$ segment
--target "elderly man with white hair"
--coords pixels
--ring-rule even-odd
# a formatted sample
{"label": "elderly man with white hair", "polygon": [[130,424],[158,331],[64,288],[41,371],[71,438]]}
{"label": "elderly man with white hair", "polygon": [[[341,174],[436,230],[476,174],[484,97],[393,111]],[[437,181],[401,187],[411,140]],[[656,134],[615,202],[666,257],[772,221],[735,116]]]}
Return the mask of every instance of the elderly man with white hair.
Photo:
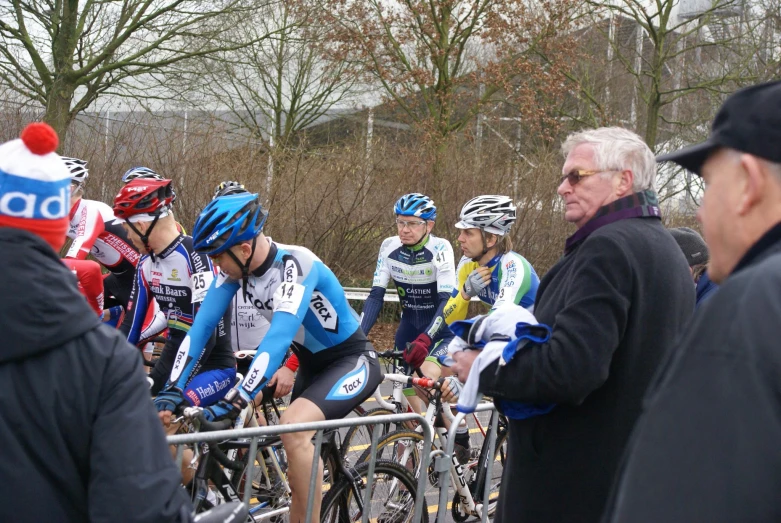
{"label": "elderly man with white hair", "polygon": [[[663,227],[654,184],[656,165],[651,149],[634,133],[619,128],[603,128],[575,133],[567,138],[562,148],[566,157],[558,192],[564,203],[565,219],[578,228],[566,242],[564,255],[538,285],[535,318],[553,329],[547,342],[530,344],[518,351],[506,365],[490,364],[480,373],[479,391],[496,399],[535,405],[555,405],[550,412],[509,421],[509,444],[496,521],[585,522],[599,521],[634,422],[640,414],[642,397],[661,360],[693,312],[695,297],[687,262],[669,232]],[[456,374],[467,377],[477,350],[454,353]]]}

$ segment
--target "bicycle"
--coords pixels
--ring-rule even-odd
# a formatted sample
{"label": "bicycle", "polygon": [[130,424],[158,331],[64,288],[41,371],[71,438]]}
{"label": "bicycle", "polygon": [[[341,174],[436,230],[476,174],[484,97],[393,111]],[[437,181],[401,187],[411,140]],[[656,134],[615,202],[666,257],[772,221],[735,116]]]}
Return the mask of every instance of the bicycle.
{"label": "bicycle", "polygon": [[[506,462],[506,453],[507,423],[506,418],[494,410],[491,415],[498,416],[496,442],[493,456],[488,456],[489,442],[492,435],[489,427],[478,458],[462,465],[453,454],[449,468],[456,492],[452,501],[451,513],[455,521],[460,523],[472,516],[481,517],[483,507],[487,507],[489,517],[495,512],[501,481],[501,470],[496,474],[494,464],[499,460],[503,469]],[[433,427],[435,436],[432,449],[423,449],[423,437],[420,430],[399,430],[387,434],[378,441],[376,454],[376,458],[396,461],[412,472],[416,479],[421,472],[422,454],[425,450],[441,456],[447,432],[442,423],[436,421],[443,413],[446,417],[450,412],[449,407],[441,402],[440,383],[429,379],[422,379],[396,374],[386,374],[385,379],[402,385],[413,386],[433,390],[424,421]],[[437,467],[428,467],[429,483],[436,488],[439,482],[436,476]],[[358,465],[368,461],[371,457],[369,448],[356,460]],[[490,481],[488,501],[483,499],[485,484]]]}
{"label": "bicycle", "polygon": [[[338,428],[324,431],[320,455],[327,471],[325,475],[331,486],[325,490],[320,516],[321,521],[339,521],[360,519],[364,511],[368,510],[372,521],[402,523],[411,517],[417,495],[416,482],[410,473],[396,463],[381,461],[375,462],[372,480],[368,479],[370,463],[354,468],[347,468],[342,461],[338,441]],[[230,460],[224,450],[249,448],[252,442],[245,440],[227,440],[219,444],[198,443],[192,464],[197,463],[195,476],[190,486],[194,505],[198,511],[206,510],[220,501],[236,501],[241,491],[245,486],[249,452],[244,452],[238,459]],[[268,459],[277,473],[275,490],[269,491],[258,485],[252,485],[251,489],[258,503],[249,508],[248,521],[274,520],[290,511],[290,489],[275,450],[281,447],[281,438],[277,436],[263,436],[258,443],[258,454],[262,453],[261,467]],[[230,420],[212,423],[205,420],[199,407],[190,407],[183,410],[183,416],[174,421],[188,420],[195,431],[223,430],[230,426]],[[210,501],[208,495],[210,481],[219,494]],[[372,488],[369,496],[370,506],[364,507],[365,492],[370,483]],[[428,521],[426,505],[424,500],[423,523]]]}
{"label": "bicycle", "polygon": [[[372,416],[415,412],[404,393],[404,384],[392,381],[393,387],[390,397],[386,400],[382,395],[379,387],[374,392],[373,397],[379,406],[365,412],[364,416]],[[358,463],[358,459],[370,445],[373,430],[375,426],[354,426],[346,433],[343,445],[343,459],[349,464]],[[387,351],[378,354],[379,358],[391,361],[393,374],[399,370],[403,361],[403,351]],[[395,425],[387,424],[380,427],[379,440],[390,433],[401,430],[415,430],[417,425],[413,422],[407,422],[402,425]],[[477,432],[484,438],[486,434],[486,428],[475,413],[470,419],[475,428],[469,432]],[[470,448],[470,459],[476,459],[479,447]]]}

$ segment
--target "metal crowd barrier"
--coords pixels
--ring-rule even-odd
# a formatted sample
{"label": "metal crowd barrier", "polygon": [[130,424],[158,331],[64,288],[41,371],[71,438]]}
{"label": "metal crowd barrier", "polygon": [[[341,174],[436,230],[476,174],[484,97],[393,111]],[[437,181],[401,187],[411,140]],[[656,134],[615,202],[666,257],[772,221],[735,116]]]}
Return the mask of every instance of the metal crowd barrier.
{"label": "metal crowd barrier", "polygon": [[[257,456],[259,438],[295,432],[316,431],[315,442],[315,456],[319,456],[322,444],[324,430],[345,428],[359,426],[379,425],[415,421],[423,428],[424,437],[423,448],[431,448],[433,435],[431,428],[420,414],[406,413],[366,417],[360,417],[304,423],[237,429],[209,432],[174,435],[167,437],[168,444],[177,446],[176,463],[180,470],[183,457],[183,445],[202,442],[218,442],[233,439],[250,439],[249,456]],[[364,503],[364,507],[369,507],[376,457],[376,451],[380,430],[372,430],[370,461]],[[419,523],[421,520],[426,487],[427,474],[421,473],[418,479],[417,493],[412,523]],[[311,521],[319,459],[313,459],[312,470],[307,501],[306,521]],[[245,488],[243,502],[248,508],[251,496],[252,481],[245,481]],[[254,459],[249,459],[245,473],[247,478],[253,478]],[[427,470],[431,457],[424,452],[421,471]],[[369,511],[364,509],[361,523],[368,523]]]}
{"label": "metal crowd barrier", "polygon": [[[449,496],[448,489],[451,476],[451,465],[453,457],[456,432],[461,422],[469,414],[459,412],[451,422],[443,455],[437,456],[435,464],[435,471],[439,473],[439,480],[440,496],[436,522],[444,522],[447,514],[447,507]],[[491,418],[488,456],[492,457],[495,450],[498,433],[498,413],[493,403],[483,402],[477,405],[475,412],[492,411]],[[488,516],[488,505],[491,482],[491,477],[486,477],[483,498],[483,506],[481,512],[481,522],[486,523]],[[494,466],[493,460],[490,467]]]}

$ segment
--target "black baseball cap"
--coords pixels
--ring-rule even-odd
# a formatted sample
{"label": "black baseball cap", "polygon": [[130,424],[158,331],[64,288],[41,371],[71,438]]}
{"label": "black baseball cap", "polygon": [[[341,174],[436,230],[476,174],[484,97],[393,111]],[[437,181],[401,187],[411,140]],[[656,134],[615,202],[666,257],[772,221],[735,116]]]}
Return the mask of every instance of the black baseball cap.
{"label": "black baseball cap", "polygon": [[722,146],[756,156],[775,163],[781,163],[781,81],[774,81],[745,88],[731,95],[724,103],[717,114],[712,125],[710,136],[705,142],[679,150],[675,152],[658,156],[657,162],[674,162],[699,175],[702,165],[711,153]]}

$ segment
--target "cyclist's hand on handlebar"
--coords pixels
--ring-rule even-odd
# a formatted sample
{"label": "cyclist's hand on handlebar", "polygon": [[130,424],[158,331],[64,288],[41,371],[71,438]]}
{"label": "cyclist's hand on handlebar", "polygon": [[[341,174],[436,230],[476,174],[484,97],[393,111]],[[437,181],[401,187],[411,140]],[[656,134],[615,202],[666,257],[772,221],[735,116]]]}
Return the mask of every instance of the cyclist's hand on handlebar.
{"label": "cyclist's hand on handlebar", "polygon": [[203,415],[206,420],[211,422],[226,419],[230,419],[235,420],[241,412],[248,404],[252,399],[244,393],[238,388],[233,388],[225,395],[224,399],[209,407],[203,409]]}
{"label": "cyclist's hand on handlebar", "polygon": [[408,344],[404,352],[404,360],[411,365],[413,369],[417,369],[424,363],[425,359],[428,355],[429,348],[432,342],[431,338],[426,333],[421,333],[415,340]]}
{"label": "cyclist's hand on handlebar", "polygon": [[459,397],[462,385],[455,376],[449,376],[440,379],[441,400],[444,402],[452,403]]}
{"label": "cyclist's hand on handlebar", "polygon": [[203,409],[203,415],[206,420],[211,422],[224,420],[225,419],[230,419],[235,420],[241,412],[240,408],[232,403],[222,400],[217,403],[207,408]]}
{"label": "cyclist's hand on handlebar", "polygon": [[171,387],[160,392],[157,396],[154,401],[155,406],[158,412],[158,415],[165,427],[166,426],[170,425],[171,416],[174,411],[175,413],[176,408],[186,402],[181,390],[175,387]]}
{"label": "cyclist's hand on handlebar", "polygon": [[273,397],[276,398],[280,398],[289,394],[293,387],[295,376],[294,372],[287,367],[283,366],[274,374],[268,382],[267,387],[275,386]]}

